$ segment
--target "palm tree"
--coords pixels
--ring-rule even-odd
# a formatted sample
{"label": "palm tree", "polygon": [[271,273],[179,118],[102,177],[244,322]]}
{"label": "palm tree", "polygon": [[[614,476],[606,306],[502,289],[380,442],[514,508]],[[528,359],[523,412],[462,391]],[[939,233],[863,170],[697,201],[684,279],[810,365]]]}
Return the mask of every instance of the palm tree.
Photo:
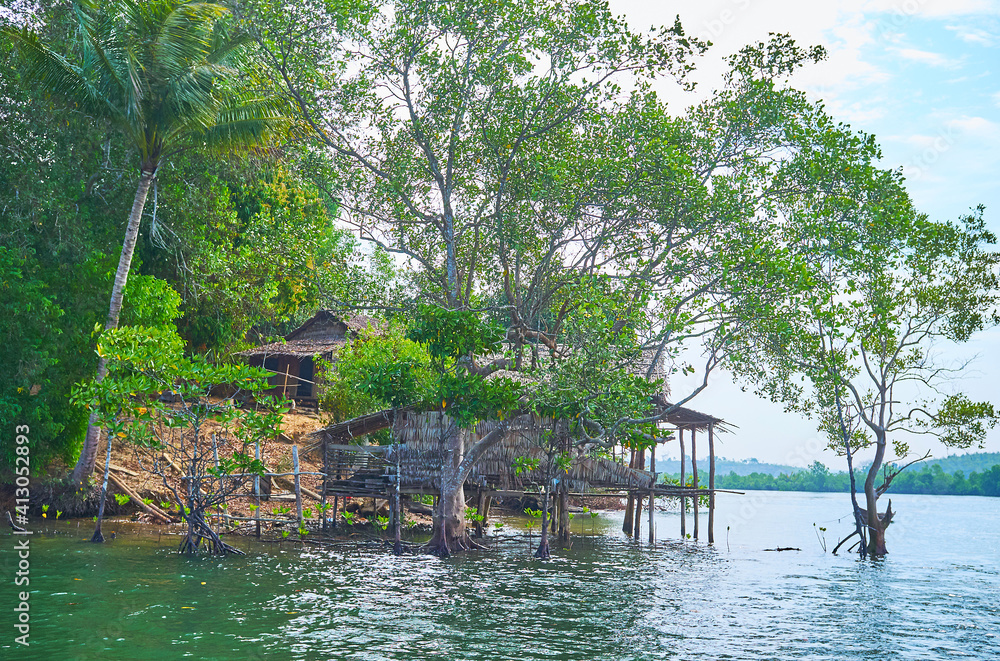
{"label": "palm tree", "polygon": [[[230,34],[225,19],[230,12],[218,3],[177,0],[114,0],[100,4],[92,0],[80,0],[75,8],[78,25],[76,48],[72,60],[54,51],[31,31],[7,29],[2,33],[16,47],[25,80],[78,112],[107,121],[123,133],[139,155],[139,181],[128,221],[113,287],[105,329],[116,328],[147,194],[164,159],[182,149],[195,148],[233,149],[260,146],[290,124],[281,100],[252,93],[241,79],[249,62],[243,46],[248,40]],[[71,477],[81,485],[93,471],[100,431],[92,414],[83,449]],[[106,372],[106,360],[99,356],[96,380],[102,380]]]}

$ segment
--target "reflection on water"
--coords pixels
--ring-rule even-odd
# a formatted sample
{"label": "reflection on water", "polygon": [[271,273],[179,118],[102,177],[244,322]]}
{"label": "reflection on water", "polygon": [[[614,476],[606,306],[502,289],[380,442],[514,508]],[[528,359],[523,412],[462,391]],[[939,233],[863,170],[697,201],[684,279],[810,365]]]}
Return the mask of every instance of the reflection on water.
{"label": "reflection on water", "polygon": [[[85,531],[66,523],[31,541],[32,645],[27,655],[11,646],[13,635],[0,640],[0,657],[16,659],[655,659],[884,659],[999,658],[1000,612],[1000,498],[895,496],[899,524],[889,529],[890,557],[877,563],[823,553],[814,523],[827,528],[828,548],[849,528],[847,498],[832,494],[762,493],[720,499],[715,546],[677,540],[678,515],[658,513],[656,546],[626,540],[620,533],[621,513],[605,513],[597,523],[597,535],[577,535],[573,548],[544,563],[532,559],[524,538],[508,539],[495,550],[441,561],[430,557],[394,557],[378,550],[347,546],[247,545],[248,558],[188,559],[174,555],[175,538],[122,534],[104,547],[87,544]],[[1,546],[5,577],[13,575],[11,545]],[[13,604],[12,586],[5,582],[4,604]],[[776,546],[794,546],[802,551],[767,552]],[[578,522],[579,532],[591,532],[591,521]]]}

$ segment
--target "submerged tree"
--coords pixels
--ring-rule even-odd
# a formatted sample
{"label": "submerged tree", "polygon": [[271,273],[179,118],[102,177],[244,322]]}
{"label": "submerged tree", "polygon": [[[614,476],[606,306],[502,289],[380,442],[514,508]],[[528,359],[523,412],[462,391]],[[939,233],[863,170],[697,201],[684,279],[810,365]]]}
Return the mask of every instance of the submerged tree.
{"label": "submerged tree", "polygon": [[[209,553],[220,555],[242,552],[223,541],[210,523],[208,513],[214,508],[223,508],[233,498],[246,495],[251,480],[265,471],[259,453],[265,441],[279,435],[283,409],[280,404],[263,397],[258,410],[240,407],[238,399],[245,395],[260,396],[268,387],[269,372],[241,365],[213,365],[202,357],[183,357],[183,343],[173,330],[135,326],[103,331],[98,343],[98,352],[107,359],[108,375],[100,382],[92,381],[79,384],[74,395],[76,402],[93,410],[96,420],[114,434],[113,440],[132,445],[143,470],[159,477],[189,528],[179,547],[182,553],[196,553],[205,541]],[[236,389],[231,399],[210,398],[211,390],[220,386]],[[159,395],[164,391],[175,393],[177,402],[164,402]],[[167,479],[172,470],[180,470],[179,486]]]}
{"label": "submerged tree", "polygon": [[[223,149],[259,146],[288,124],[281,101],[258,93],[244,83],[249,63],[245,51],[246,40],[234,35],[224,19],[230,11],[218,3],[181,0],[160,0],[143,3],[121,0],[106,5],[85,0],[76,5],[79,38],[69,58],[45,44],[31,30],[5,30],[2,35],[14,43],[23,66],[25,80],[67,105],[69,109],[108,122],[125,135],[139,157],[139,181],[130,213],[112,291],[105,329],[116,329],[147,194],[163,161],[178,150],[205,147]],[[91,420],[82,452],[73,472],[73,480],[82,484],[93,471],[100,431]],[[103,355],[99,358],[96,380],[102,380],[108,369]]]}
{"label": "submerged tree", "polygon": [[[743,336],[748,351],[733,353],[733,362],[764,393],[802,412],[819,412],[822,429],[830,435],[830,448],[846,457],[852,481],[852,503],[863,554],[879,557],[887,553],[885,534],[893,515],[891,504],[880,514],[876,505],[902,468],[886,468],[890,442],[899,462],[910,452],[904,434],[933,435],[948,447],[966,449],[979,443],[1000,418],[992,405],[946,389],[946,384],[960,375],[968,363],[949,365],[934,350],[941,343],[964,343],[977,331],[998,322],[996,307],[1000,292],[996,270],[1000,255],[989,248],[997,239],[985,228],[981,208],[957,222],[933,222],[914,210],[897,173],[877,169],[878,152],[872,140],[824,120],[816,126],[823,131],[816,138],[844,145],[837,158],[808,158],[801,167],[836,175],[822,197],[804,196],[783,209],[790,220],[785,230],[789,249],[798,256],[800,267],[796,277],[809,283],[802,295],[783,302],[751,332]],[[863,485],[864,508],[858,503],[853,478],[854,454],[869,447],[875,451]],[[810,390],[795,384],[804,378]]]}

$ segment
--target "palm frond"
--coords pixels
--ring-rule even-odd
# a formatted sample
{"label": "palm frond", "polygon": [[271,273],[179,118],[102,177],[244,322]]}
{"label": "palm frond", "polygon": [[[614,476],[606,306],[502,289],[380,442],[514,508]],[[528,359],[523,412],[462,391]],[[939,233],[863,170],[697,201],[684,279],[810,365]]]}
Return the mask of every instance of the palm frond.
{"label": "palm frond", "polygon": [[46,93],[86,113],[102,117],[117,118],[121,116],[121,112],[87,78],[80,69],[42,44],[38,36],[26,29],[21,30],[5,29],[0,31],[15,47],[23,68],[25,78]]}
{"label": "palm frond", "polygon": [[221,108],[214,124],[202,133],[192,137],[203,142],[206,147],[221,150],[253,146],[265,146],[270,142],[284,137],[291,125],[287,103],[284,99],[272,97],[244,101]]}
{"label": "palm frond", "polygon": [[142,96],[141,81],[127,57],[123,60],[122,55],[126,54],[114,30],[110,30],[107,22],[114,19],[110,15],[99,13],[87,13],[83,5],[77,4],[75,10],[79,27],[80,41],[82,49],[84,75],[89,79],[98,78],[98,87],[107,99],[121,99],[121,111],[126,117],[135,118],[140,112],[140,104]]}
{"label": "palm frond", "polygon": [[154,64],[167,78],[183,74],[191,65],[203,62],[211,51],[212,43],[213,26],[216,21],[229,13],[228,9],[215,3],[195,2],[185,2],[174,7],[166,16],[152,45]]}

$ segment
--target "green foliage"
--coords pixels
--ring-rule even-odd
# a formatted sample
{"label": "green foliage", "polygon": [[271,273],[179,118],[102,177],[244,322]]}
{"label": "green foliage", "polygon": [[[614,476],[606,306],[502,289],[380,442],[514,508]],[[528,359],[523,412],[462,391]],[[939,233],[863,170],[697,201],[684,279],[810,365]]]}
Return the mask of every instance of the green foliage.
{"label": "green foliage", "polygon": [[147,275],[135,274],[130,277],[125,290],[125,299],[120,320],[120,325],[166,328],[172,329],[177,319],[182,316],[180,309],[181,297],[166,281]]}
{"label": "green foliage", "polygon": [[484,321],[481,314],[468,310],[453,310],[431,305],[421,305],[417,310],[406,337],[425,346],[428,352],[442,369],[449,360],[454,361],[467,355],[500,352],[503,329],[497,325]]}
{"label": "green foliage", "polygon": [[[0,336],[6,348],[0,361],[0,417],[14,424],[27,426],[28,446],[33,466],[37,470],[54,452],[67,451],[72,443],[60,446],[47,442],[64,429],[65,422],[60,424],[60,413],[67,415],[65,403],[60,403],[59,396],[64,396],[63,376],[58,364],[61,352],[53,343],[61,333],[63,311],[56,303],[44,282],[33,277],[30,272],[31,264],[0,245]],[[11,442],[2,444],[0,463],[4,468],[13,468],[16,444]]]}
{"label": "green foliage", "polygon": [[[99,384],[93,381],[82,382],[74,388],[73,399],[76,404],[97,412],[99,421],[111,438],[119,438],[150,450],[169,449],[172,453],[183,452],[186,445],[172,446],[174,439],[167,431],[175,428],[192,437],[186,446],[188,453],[200,441],[200,428],[208,421],[218,423],[218,434],[232,433],[238,442],[230,456],[220,456],[218,466],[205,464],[206,456],[202,453],[201,464],[197,464],[197,453],[190,459],[196,469],[214,477],[238,474],[263,474],[265,467],[248,449],[280,432],[283,409],[265,398],[263,410],[241,409],[234,400],[214,401],[208,395],[220,383],[258,395],[268,387],[266,371],[242,365],[212,364],[202,356],[184,356],[182,339],[172,330],[132,326],[104,331],[98,341],[98,352],[107,358],[108,374]],[[206,493],[202,509],[223,503],[228,494],[224,491]],[[159,393],[165,390],[177,392],[182,403],[179,407],[160,401]],[[207,484],[223,484],[229,481],[206,480]],[[178,455],[178,460],[188,463],[188,457]]]}
{"label": "green foliage", "polygon": [[[334,421],[340,421],[392,406],[403,406],[424,400],[434,376],[431,367],[431,359],[424,347],[406,338],[402,328],[392,323],[384,335],[368,331],[362,333],[361,337],[352,341],[338,352],[335,363],[322,366],[324,387],[321,399],[321,408],[331,414]],[[388,433],[378,436],[379,442],[389,442]]]}
{"label": "green foliage", "polygon": [[119,506],[123,506],[130,502],[130,496],[123,494],[114,494],[114,498]]}
{"label": "green foliage", "polygon": [[514,459],[512,466],[516,475],[520,475],[524,472],[533,471],[537,469],[540,462],[539,458],[532,458],[521,456],[519,456]]}

